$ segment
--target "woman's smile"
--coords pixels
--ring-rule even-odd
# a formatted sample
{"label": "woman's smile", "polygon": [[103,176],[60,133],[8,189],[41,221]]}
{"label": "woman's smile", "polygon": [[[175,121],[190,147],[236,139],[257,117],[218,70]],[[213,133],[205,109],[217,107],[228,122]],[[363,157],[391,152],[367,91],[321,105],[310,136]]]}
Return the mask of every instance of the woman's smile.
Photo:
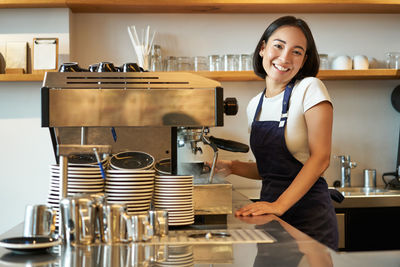
{"label": "woman's smile", "polygon": [[285,72],[289,71],[290,69],[291,68],[287,68],[277,64],[273,63],[273,66],[280,71]]}

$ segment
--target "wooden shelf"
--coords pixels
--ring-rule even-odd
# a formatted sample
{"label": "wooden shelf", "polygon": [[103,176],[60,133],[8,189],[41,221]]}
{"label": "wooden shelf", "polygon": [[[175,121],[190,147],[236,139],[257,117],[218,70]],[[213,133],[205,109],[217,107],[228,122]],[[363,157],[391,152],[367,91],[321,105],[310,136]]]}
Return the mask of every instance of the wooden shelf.
{"label": "wooden shelf", "polygon": [[0,3],[0,8],[65,8],[67,7],[66,0],[2,0]]}
{"label": "wooden shelf", "polygon": [[400,70],[394,69],[371,69],[367,70],[322,70],[318,73],[317,77],[323,80],[371,80],[394,79],[400,79]]}
{"label": "wooden shelf", "polygon": [[0,82],[26,82],[39,81],[43,81],[44,75],[45,74],[0,74]]}
{"label": "wooden shelf", "polygon": [[2,0],[0,3],[0,8],[43,8],[66,7],[70,8],[73,12],[92,13],[400,13],[400,1],[396,0],[290,0],[204,0],[200,1],[196,0],[120,0],[116,1],[104,0]]}
{"label": "wooden shelf", "polygon": [[[371,69],[367,70],[322,70],[318,73],[317,77],[323,80],[370,80],[393,79],[400,79],[400,70],[392,69]],[[232,72],[228,72],[220,71],[218,72],[193,72],[205,77],[219,81],[259,81],[263,79],[257,77],[252,71]]]}
{"label": "wooden shelf", "polygon": [[[400,70],[392,69],[371,69],[367,70],[321,70],[316,76],[322,80],[375,80],[396,79],[400,79]],[[202,71],[200,72],[192,72],[194,73],[214,80],[221,81],[239,82],[242,81],[261,81],[262,79],[258,77],[251,71],[218,71],[216,72]],[[0,74],[0,82],[14,82],[43,81],[44,75],[42,74]]]}

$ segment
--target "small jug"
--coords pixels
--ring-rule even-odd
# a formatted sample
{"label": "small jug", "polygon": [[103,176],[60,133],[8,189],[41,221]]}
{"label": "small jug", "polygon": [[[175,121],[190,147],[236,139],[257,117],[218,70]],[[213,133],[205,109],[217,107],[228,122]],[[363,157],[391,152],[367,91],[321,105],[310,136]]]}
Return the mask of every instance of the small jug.
{"label": "small jug", "polygon": [[28,205],[25,211],[24,232],[24,236],[28,237],[41,236],[51,236],[55,233],[56,223],[56,211],[51,206],[45,205]]}
{"label": "small jug", "polygon": [[75,245],[90,245],[94,243],[96,238],[95,230],[96,228],[96,205],[95,200],[91,197],[80,197],[75,196],[73,197],[68,197],[61,200],[60,207],[62,222],[61,227],[63,227],[63,231],[64,239],[68,244]]}
{"label": "small jug", "polygon": [[132,238],[131,237],[131,217],[127,214],[127,210],[126,206],[117,204],[107,204],[103,206],[100,220],[103,221],[102,228],[102,242],[109,244],[116,244],[130,242]]}
{"label": "small jug", "polygon": [[153,228],[150,223],[150,219],[148,214],[146,213],[147,214],[142,214],[132,215],[131,218],[131,224],[129,230],[129,234],[133,242],[140,242],[150,240],[153,236],[154,235]]}
{"label": "small jug", "polygon": [[156,236],[164,236],[168,235],[168,211],[166,210],[151,210],[149,211],[148,212],[149,216],[150,224],[153,229],[153,235]]}

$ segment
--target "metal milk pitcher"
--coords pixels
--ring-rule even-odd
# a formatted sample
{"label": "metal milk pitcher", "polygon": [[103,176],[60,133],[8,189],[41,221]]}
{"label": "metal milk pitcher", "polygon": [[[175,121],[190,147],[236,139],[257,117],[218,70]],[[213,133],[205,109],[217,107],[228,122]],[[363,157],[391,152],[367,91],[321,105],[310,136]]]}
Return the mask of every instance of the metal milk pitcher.
{"label": "metal milk pitcher", "polygon": [[24,236],[30,237],[33,236],[51,236],[55,233],[56,219],[56,211],[51,206],[47,205],[27,205],[25,211],[24,232]]}
{"label": "metal milk pitcher", "polygon": [[62,222],[64,237],[63,237],[67,244],[76,245],[89,245],[94,243],[96,238],[96,234],[95,232],[97,216],[96,215],[96,205],[95,200],[91,197],[78,197],[68,197],[61,200],[60,206],[60,210],[62,214],[63,221]]}
{"label": "metal milk pitcher", "polygon": [[126,206],[118,204],[107,204],[102,207],[102,214],[100,214],[102,223],[102,242],[109,244],[116,244],[130,242],[132,239],[130,234],[131,222],[131,217],[127,213]]}

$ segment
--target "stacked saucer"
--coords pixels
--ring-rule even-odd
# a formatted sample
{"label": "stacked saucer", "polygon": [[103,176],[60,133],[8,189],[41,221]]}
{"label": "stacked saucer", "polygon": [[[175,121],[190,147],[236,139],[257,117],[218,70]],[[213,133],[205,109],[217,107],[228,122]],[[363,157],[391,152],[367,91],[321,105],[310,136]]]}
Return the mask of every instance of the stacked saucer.
{"label": "stacked saucer", "polygon": [[189,225],[194,223],[193,189],[193,176],[183,176],[163,175],[155,176],[155,185],[153,201],[154,207],[158,209],[168,210],[168,222],[170,226]]}
{"label": "stacked saucer", "polygon": [[136,151],[129,151],[127,152],[121,152],[116,154],[111,157],[110,161],[110,165],[111,169],[120,170],[132,169],[139,170],[147,170],[152,168],[155,163],[155,160],[153,156],[144,152]]}
{"label": "stacked saucer", "polygon": [[[104,188],[104,180],[102,176],[100,168],[96,165],[82,164],[68,164],[68,187],[67,192],[69,196],[80,193],[87,193],[91,194],[103,192]],[[50,166],[51,179],[47,203],[51,206],[57,211],[57,221],[58,219],[59,205],[61,197],[59,193],[60,187],[60,169],[59,165],[55,164]]]}
{"label": "stacked saucer", "polygon": [[126,206],[129,213],[149,210],[154,188],[154,182],[155,170],[141,170],[130,169],[120,170],[108,170],[105,187],[106,197],[107,203],[112,204],[122,204]]}

